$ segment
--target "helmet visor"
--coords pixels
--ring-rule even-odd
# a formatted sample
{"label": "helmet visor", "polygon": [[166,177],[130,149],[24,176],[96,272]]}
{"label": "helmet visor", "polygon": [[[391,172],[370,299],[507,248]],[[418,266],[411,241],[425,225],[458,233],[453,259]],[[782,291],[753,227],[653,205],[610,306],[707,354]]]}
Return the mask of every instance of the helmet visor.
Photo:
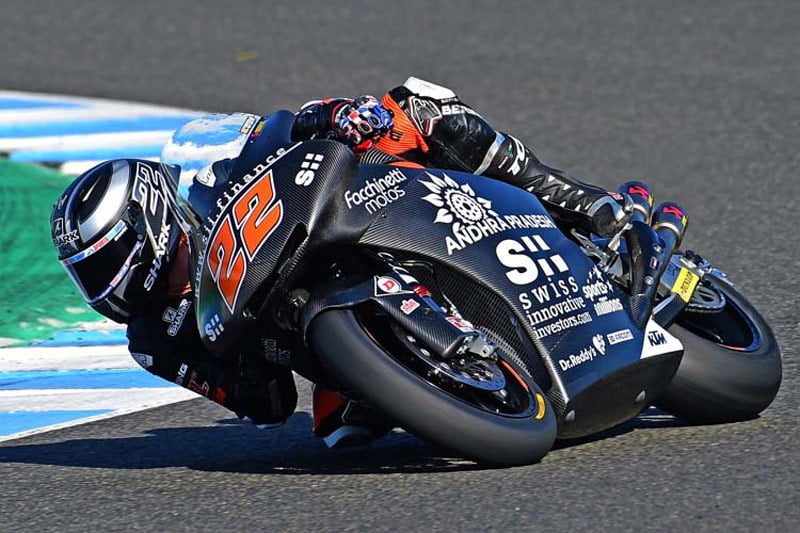
{"label": "helmet visor", "polygon": [[61,260],[61,264],[78,287],[89,304],[93,304],[104,298],[116,288],[130,270],[133,262],[137,257],[143,244],[139,239],[135,231],[131,230],[124,221],[120,220],[109,232],[91,246],[72,256]]}

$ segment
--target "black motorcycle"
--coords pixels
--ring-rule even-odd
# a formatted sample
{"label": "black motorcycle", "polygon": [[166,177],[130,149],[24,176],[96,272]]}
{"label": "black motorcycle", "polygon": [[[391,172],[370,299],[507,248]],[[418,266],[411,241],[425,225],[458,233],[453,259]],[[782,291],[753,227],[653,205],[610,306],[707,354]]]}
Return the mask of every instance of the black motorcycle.
{"label": "black motorcycle", "polygon": [[249,343],[260,345],[268,359],[288,365],[310,380],[369,403],[406,430],[476,460],[504,464],[530,463],[542,459],[557,438],[581,437],[629,420],[651,404],[692,422],[713,423],[754,418],[773,401],[781,380],[780,352],[775,337],[763,318],[733,287],[726,276],[695,253],[677,251],[688,220],[680,205],[668,203],[653,207],[649,189],[641,183],[627,183],[622,191],[634,200],[633,220],[623,233],[609,240],[560,229],[535,196],[501,182],[455,171],[427,169],[411,163],[388,165],[358,164],[351,150],[337,142],[322,140],[292,143],[289,136],[293,115],[282,110],[260,121],[248,116],[235,155],[188,174],[184,162],[165,159],[163,165],[174,204],[190,240],[198,324],[207,347],[223,357]]}

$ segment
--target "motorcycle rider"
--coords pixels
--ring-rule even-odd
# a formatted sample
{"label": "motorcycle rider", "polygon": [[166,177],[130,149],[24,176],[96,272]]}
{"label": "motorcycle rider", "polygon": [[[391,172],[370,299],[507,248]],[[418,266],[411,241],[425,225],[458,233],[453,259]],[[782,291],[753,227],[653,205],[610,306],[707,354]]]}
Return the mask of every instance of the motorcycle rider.
{"label": "motorcycle rider", "polygon": [[295,141],[321,137],[335,138],[354,148],[363,163],[385,163],[400,159],[413,161],[424,166],[462,171],[494,178],[527,190],[535,194],[558,221],[604,236],[613,235],[628,221],[631,205],[620,195],[583,182],[540,162],[528,148],[514,136],[493,129],[490,124],[449,89],[411,76],[404,83],[385,94],[379,103],[373,96],[363,95],[353,100],[340,98],[309,102],[299,110],[292,134]]}
{"label": "motorcycle rider", "polygon": [[[190,266],[187,240],[167,206],[162,176],[157,163],[130,159],[105,162],[81,175],[70,184],[55,205],[51,219],[52,235],[59,259],[91,307],[115,321],[127,324],[128,347],[134,359],[149,372],[199,393],[261,426],[281,425],[294,411],[298,399],[291,369],[268,360],[262,350],[288,354],[293,347],[285,340],[274,346],[243,346],[228,358],[217,358],[203,346],[194,320],[194,306],[189,279]],[[528,148],[513,136],[495,130],[450,90],[413,77],[386,94],[381,101],[366,95],[351,99],[332,99],[308,103],[297,113],[292,132],[293,141],[330,137],[350,146],[363,163],[385,163],[404,159],[426,166],[465,171],[505,181],[536,194],[558,221],[602,235],[611,235],[625,225],[630,211],[625,198],[579,181],[541,163]],[[385,433],[391,426],[367,406],[348,399],[330,390],[314,389],[314,433],[332,447],[360,443]]]}

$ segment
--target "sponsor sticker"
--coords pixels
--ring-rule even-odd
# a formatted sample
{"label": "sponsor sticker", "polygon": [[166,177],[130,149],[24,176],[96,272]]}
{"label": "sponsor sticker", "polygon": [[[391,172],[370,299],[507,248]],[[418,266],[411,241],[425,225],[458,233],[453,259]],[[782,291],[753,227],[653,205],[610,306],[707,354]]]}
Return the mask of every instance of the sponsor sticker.
{"label": "sponsor sticker", "polygon": [[324,154],[307,153],[302,161],[300,169],[295,176],[295,184],[301,186],[307,187],[312,183],[315,177],[315,173],[324,159]]}
{"label": "sponsor sticker", "polygon": [[254,130],[251,135],[252,137],[256,137],[260,136],[266,123],[266,119],[261,119],[256,126]]}
{"label": "sponsor sticker", "polygon": [[604,278],[600,270],[595,266],[590,272],[587,281],[581,288],[583,296],[592,303],[595,312],[597,316],[603,316],[625,310],[619,298],[612,298],[615,289],[611,282]]}
{"label": "sponsor sticker", "polygon": [[593,361],[596,356],[597,358],[597,350],[592,346],[583,349],[576,354],[572,354],[559,360],[559,365],[562,371],[566,372],[587,362]]}
{"label": "sponsor sticker", "polygon": [[687,269],[682,267],[680,272],[676,280],[671,289],[672,292],[676,294],[685,302],[689,302],[700,280],[699,276]]}
{"label": "sponsor sticker", "polygon": [[204,331],[210,342],[215,342],[219,336],[225,329],[221,322],[220,318],[218,314],[214,314],[204,326]]}
{"label": "sponsor sticker", "polygon": [[659,331],[649,331],[647,334],[647,341],[651,347],[659,346],[663,345],[667,343],[666,337],[663,332]]}
{"label": "sponsor sticker", "polygon": [[162,315],[162,320],[170,325],[167,331],[168,336],[176,336],[179,330],[182,325],[188,310],[191,304],[190,300],[186,299],[182,299],[177,309],[167,307]]}
{"label": "sponsor sticker", "polygon": [[411,299],[407,299],[402,301],[400,308],[405,315],[409,315],[421,306],[416,300]]}
{"label": "sponsor sticker", "polygon": [[495,249],[496,257],[501,264],[509,269],[505,274],[508,279],[516,285],[528,285],[536,281],[541,274],[549,278],[558,274],[569,272],[569,268],[561,255],[550,253],[551,248],[540,235],[522,236],[518,239],[506,239],[498,243]]}
{"label": "sponsor sticker", "polygon": [[592,344],[601,355],[605,355],[606,351],[606,342],[602,334],[596,334],[592,339]]}
{"label": "sponsor sticker", "polygon": [[361,188],[353,191],[348,190],[344,194],[344,199],[348,209],[353,209],[353,207],[363,206],[366,211],[371,214],[404,197],[406,192],[399,185],[408,179],[403,172],[397,169],[393,169],[384,176],[380,178],[368,179]]}
{"label": "sponsor sticker", "polygon": [[468,321],[462,318],[458,317],[454,317],[446,317],[446,320],[461,331],[465,333],[469,333],[475,331],[473,325]]}
{"label": "sponsor sticker", "polygon": [[401,286],[399,282],[395,279],[391,277],[387,276],[382,276],[376,279],[376,287],[384,293],[390,294],[397,293],[401,291]]}
{"label": "sponsor sticker", "polygon": [[645,329],[645,336],[643,344],[641,357],[642,359],[668,353],[678,352],[683,350],[683,346],[680,341],[651,319]]}
{"label": "sponsor sticker", "polygon": [[73,242],[79,239],[78,231],[77,229],[67,232],[65,230],[64,218],[58,218],[54,221],[53,228],[53,242],[55,246],[59,246]]}
{"label": "sponsor sticker", "polygon": [[614,345],[635,339],[630,329],[617,330],[619,331],[612,332],[606,335],[609,344]]}
{"label": "sponsor sticker", "polygon": [[240,129],[240,133],[245,134],[249,133],[251,129],[252,129],[256,122],[256,116],[248,116],[245,120]]}
{"label": "sponsor sticker", "polygon": [[[412,295],[415,294],[413,290],[403,289],[400,281],[390,276],[377,276],[374,278],[375,282],[374,293],[376,297],[380,297],[389,295],[408,294]],[[399,274],[402,278],[402,274]]]}
{"label": "sponsor sticker", "polygon": [[468,183],[461,184],[446,174],[439,177],[427,172],[426,176],[430,181],[418,180],[430,193],[421,198],[437,208],[434,222],[451,225],[451,235],[446,235],[445,242],[448,255],[464,249],[486,237],[512,229],[529,229],[556,228],[555,224],[550,217],[542,214],[516,215],[500,215],[492,209],[492,202],[477,195]]}
{"label": "sponsor sticker", "polygon": [[534,327],[537,337],[541,339],[593,321],[591,314],[587,310],[588,305],[581,293],[581,288],[573,276],[562,279],[551,280],[543,284],[531,287],[525,292],[518,294],[518,300],[530,325]]}

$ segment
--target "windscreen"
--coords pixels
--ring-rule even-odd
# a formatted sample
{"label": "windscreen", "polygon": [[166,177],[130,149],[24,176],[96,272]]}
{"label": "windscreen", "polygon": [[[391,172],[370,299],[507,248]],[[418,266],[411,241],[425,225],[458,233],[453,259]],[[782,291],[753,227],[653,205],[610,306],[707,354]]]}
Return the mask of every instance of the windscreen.
{"label": "windscreen", "polygon": [[179,210],[178,216],[184,231],[197,227],[202,218],[192,209],[188,200],[191,186],[212,189],[218,177],[214,170],[220,166],[214,164],[220,161],[231,160],[239,156],[249,136],[261,119],[258,115],[242,113],[207,115],[190,121],[175,132],[162,150],[161,161],[162,170],[175,203]]}

